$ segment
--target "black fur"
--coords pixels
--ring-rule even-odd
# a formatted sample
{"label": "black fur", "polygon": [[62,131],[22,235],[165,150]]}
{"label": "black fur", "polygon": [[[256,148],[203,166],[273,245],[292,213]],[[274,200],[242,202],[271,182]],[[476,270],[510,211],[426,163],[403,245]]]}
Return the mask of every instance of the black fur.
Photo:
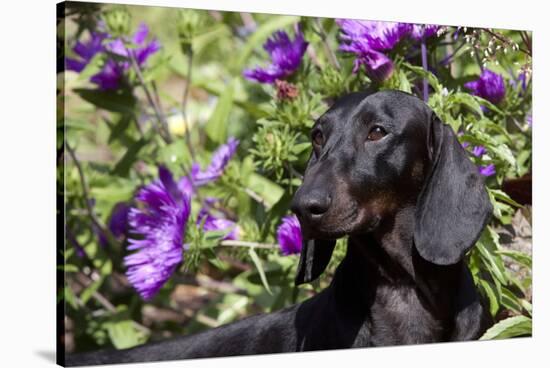
{"label": "black fur", "polygon": [[[385,91],[372,94],[354,93],[339,100],[316,123],[312,132],[323,137],[322,144],[316,144],[301,186],[294,197],[292,207],[299,217],[304,237],[304,243],[296,279],[297,284],[313,281],[322,273],[330,259],[336,238],[349,235],[347,254],[339,266],[330,286],[309,300],[274,313],[253,316],[237,322],[201,333],[120,351],[104,351],[67,356],[67,365],[137,362],[240,355],[467,340],[477,339],[490,323],[463,257],[474,244],[490,216],[491,206],[481,178],[449,127],[443,124],[421,100],[401,92]],[[368,138],[375,126],[381,127],[387,135],[375,140]]]}

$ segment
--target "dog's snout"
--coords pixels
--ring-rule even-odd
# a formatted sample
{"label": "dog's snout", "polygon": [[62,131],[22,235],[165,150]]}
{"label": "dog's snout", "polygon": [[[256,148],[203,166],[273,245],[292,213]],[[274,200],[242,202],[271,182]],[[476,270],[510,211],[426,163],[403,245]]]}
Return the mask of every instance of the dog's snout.
{"label": "dog's snout", "polygon": [[330,206],[331,202],[331,198],[328,194],[321,192],[309,192],[309,193],[295,197],[292,206],[292,210],[301,218],[305,219],[309,221],[319,219],[323,214],[327,212]]}

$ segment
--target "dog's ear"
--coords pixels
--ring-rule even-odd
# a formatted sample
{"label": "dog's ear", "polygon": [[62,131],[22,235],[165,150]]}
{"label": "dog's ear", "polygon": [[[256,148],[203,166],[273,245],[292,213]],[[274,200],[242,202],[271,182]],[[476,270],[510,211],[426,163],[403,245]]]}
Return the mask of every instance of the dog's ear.
{"label": "dog's ear", "polygon": [[470,160],[467,153],[458,141],[453,131],[448,125],[444,124],[432,113],[429,129],[428,140],[428,147],[432,164],[417,203],[415,218],[414,243],[420,255],[429,262],[440,265],[456,264],[475,243],[490,217],[492,210],[492,206],[485,188],[484,179],[478,172],[476,165]]}
{"label": "dog's ear", "polygon": [[311,282],[319,277],[323,272],[330,261],[336,242],[335,240],[325,240],[309,239],[303,238],[302,247],[297,273],[295,280],[295,285],[298,285]]}

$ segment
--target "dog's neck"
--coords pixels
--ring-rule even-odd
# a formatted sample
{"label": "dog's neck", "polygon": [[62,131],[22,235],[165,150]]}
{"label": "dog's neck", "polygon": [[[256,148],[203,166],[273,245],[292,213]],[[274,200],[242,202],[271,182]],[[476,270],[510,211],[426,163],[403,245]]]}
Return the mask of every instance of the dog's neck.
{"label": "dog's neck", "polygon": [[450,266],[438,266],[423,259],[418,253],[414,244],[415,207],[412,205],[401,209],[392,217],[380,223],[376,231],[365,234],[349,236],[347,253],[338,271],[337,276],[340,280],[335,283],[336,288],[352,283],[359,287],[363,294],[363,298],[369,303],[376,294],[376,290],[371,290],[383,286],[415,290],[428,306],[442,306],[441,300],[448,299],[447,295],[457,281],[459,271],[462,263]]}
{"label": "dog's neck", "polygon": [[413,238],[414,226],[414,206],[408,206],[397,211],[394,216],[390,216],[382,220],[375,231],[370,233],[350,236],[348,243],[348,253],[353,259],[361,261],[364,265],[364,269],[371,277],[375,276],[389,283],[397,282],[402,283],[404,279],[415,279],[415,273],[413,259],[413,254],[414,242]]}

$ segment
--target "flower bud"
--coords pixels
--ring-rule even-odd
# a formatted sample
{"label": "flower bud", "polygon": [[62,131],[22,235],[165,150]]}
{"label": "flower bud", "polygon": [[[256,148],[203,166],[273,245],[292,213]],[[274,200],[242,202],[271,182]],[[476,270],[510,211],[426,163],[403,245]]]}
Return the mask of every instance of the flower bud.
{"label": "flower bud", "polygon": [[130,30],[131,15],[125,7],[116,7],[105,12],[102,17],[108,33],[113,37],[116,38],[128,35]]}
{"label": "flower bud", "polygon": [[192,49],[192,42],[194,37],[199,31],[204,21],[203,17],[197,11],[185,9],[186,10],[180,10],[178,20],[177,27],[181,50],[185,53],[189,53]]}

